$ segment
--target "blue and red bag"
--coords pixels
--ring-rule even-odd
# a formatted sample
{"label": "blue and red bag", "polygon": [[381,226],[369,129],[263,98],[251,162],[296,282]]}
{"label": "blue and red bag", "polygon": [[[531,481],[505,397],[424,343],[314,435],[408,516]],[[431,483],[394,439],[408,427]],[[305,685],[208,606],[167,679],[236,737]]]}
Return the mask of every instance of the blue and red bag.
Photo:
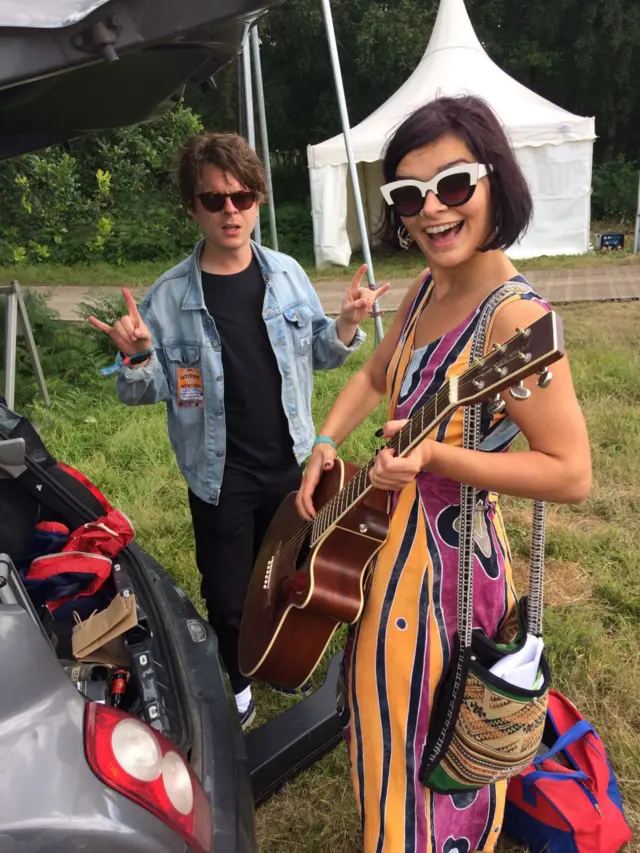
{"label": "blue and red bag", "polygon": [[46,605],[52,614],[62,606],[81,597],[93,596],[111,575],[112,559],[134,539],[134,532],[129,520],[118,510],[112,510],[98,520],[84,524],[71,534],[63,548],[57,553],[42,556],[32,561],[25,578],[25,586],[29,595],[36,606]]}
{"label": "blue and red bag", "polygon": [[566,697],[556,691],[550,690],[548,709],[543,745],[535,762],[509,782],[504,823],[504,832],[536,853],[617,853],[633,836],[624,814],[619,787],[602,742],[592,726]]}

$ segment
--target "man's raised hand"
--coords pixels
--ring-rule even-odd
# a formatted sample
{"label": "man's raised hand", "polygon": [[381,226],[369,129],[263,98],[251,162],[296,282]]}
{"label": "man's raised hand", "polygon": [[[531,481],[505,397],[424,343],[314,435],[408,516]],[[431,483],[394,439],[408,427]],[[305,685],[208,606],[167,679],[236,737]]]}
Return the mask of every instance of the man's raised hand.
{"label": "man's raised hand", "polygon": [[123,316],[112,326],[99,320],[93,316],[89,317],[88,321],[97,329],[107,334],[112,340],[120,352],[132,356],[147,350],[152,346],[151,334],[141,318],[134,298],[128,289],[123,288],[121,292],[127,308],[127,314]]}

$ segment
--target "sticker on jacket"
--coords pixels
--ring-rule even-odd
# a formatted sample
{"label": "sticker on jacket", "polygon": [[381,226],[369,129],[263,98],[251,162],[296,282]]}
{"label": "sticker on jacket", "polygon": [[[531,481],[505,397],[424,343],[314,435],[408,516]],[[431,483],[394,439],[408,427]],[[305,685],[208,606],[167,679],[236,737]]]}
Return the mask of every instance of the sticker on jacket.
{"label": "sticker on jacket", "polygon": [[177,373],[178,397],[178,405],[182,407],[204,407],[204,394],[202,380],[200,370],[193,367],[179,367]]}

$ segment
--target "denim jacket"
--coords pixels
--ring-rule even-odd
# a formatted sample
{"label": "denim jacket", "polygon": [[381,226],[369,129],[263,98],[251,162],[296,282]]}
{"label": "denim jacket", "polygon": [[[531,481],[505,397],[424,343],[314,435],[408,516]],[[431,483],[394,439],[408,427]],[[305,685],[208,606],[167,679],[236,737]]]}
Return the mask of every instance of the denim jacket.
{"label": "denim jacket", "polygon": [[[123,367],[118,374],[117,389],[121,401],[128,405],[145,405],[161,401],[166,403],[169,436],[181,471],[192,491],[204,501],[217,505],[223,477],[226,447],[223,367],[220,339],[214,322],[205,306],[199,260],[204,241],[197,244],[192,255],[164,274],[153,286],[139,306],[139,311],[151,334],[154,353],[143,367]],[[282,378],[282,404],[288,420],[296,459],[301,464],[310,453],[315,436],[311,410],[314,369],[336,369],[362,344],[366,335],[359,329],[349,347],[337,338],[336,321],[325,316],[320,301],[303,269],[292,257],[252,244],[252,249],[265,281],[264,320]],[[204,405],[200,407],[178,406],[178,368],[193,367],[199,369],[204,393]]]}

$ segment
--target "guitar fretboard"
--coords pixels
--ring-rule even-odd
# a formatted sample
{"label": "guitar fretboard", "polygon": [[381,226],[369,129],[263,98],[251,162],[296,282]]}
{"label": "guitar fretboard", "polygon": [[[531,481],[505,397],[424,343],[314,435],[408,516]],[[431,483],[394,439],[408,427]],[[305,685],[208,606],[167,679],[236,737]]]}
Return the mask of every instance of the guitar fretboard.
{"label": "guitar fretboard", "polygon": [[[387,446],[395,451],[395,457],[404,456],[427,435],[428,435],[447,412],[451,404],[457,403],[457,377],[452,377],[442,388],[421,407],[413,413],[407,424],[388,442]],[[320,538],[341,518],[358,504],[372,488],[369,478],[369,474],[375,463],[375,456],[357,472],[355,476],[318,512],[312,524],[311,541],[312,545]]]}

